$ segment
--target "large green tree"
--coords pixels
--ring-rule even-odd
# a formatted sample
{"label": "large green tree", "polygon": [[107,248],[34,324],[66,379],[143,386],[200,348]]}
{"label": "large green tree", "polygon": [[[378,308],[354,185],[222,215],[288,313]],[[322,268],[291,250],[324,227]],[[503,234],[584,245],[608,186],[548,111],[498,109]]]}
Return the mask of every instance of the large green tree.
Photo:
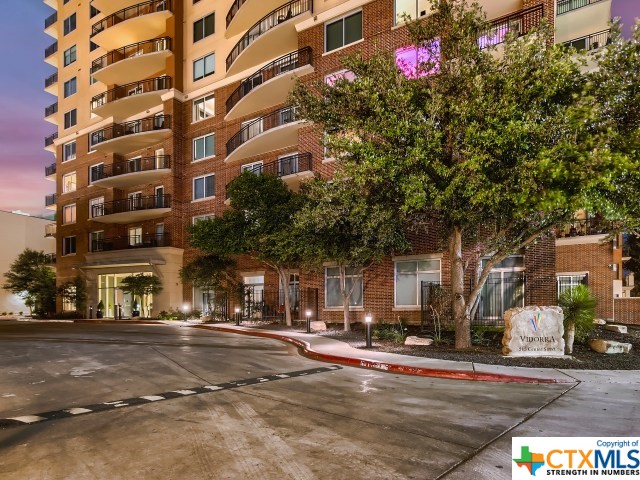
{"label": "large green tree", "polygon": [[[607,213],[618,211],[623,189],[637,203],[637,190],[626,188],[630,179],[638,179],[638,149],[623,147],[620,123],[628,125],[625,135],[639,135],[634,119],[606,120],[607,112],[624,111],[623,104],[606,106],[620,83],[628,82],[625,99],[633,113],[638,105],[637,46],[619,54],[619,60],[606,60],[621,41],[614,37],[612,46],[605,47],[599,76],[584,72],[584,57],[561,46],[553,46],[553,31],[545,25],[520,38],[510,33],[500,47],[480,7],[462,0],[432,0],[433,13],[426,20],[407,24],[420,64],[413,72],[410,65],[399,68],[392,54],[377,53],[368,58],[356,56],[343,59],[345,66],[356,74],[353,81],[342,79],[328,83],[298,84],[292,98],[301,117],[314,122],[324,134],[326,147],[337,159],[364,197],[373,196],[386,207],[406,217],[411,225],[437,230],[450,257],[453,319],[456,327],[456,348],[469,348],[471,318],[491,269],[507,256],[527,246],[554,227],[570,219],[577,209],[596,204]],[[479,270],[468,273],[475,283],[465,290],[465,271],[470,265]],[[614,68],[635,68],[635,74],[614,76]],[[604,91],[596,87],[611,83]]]}
{"label": "large green tree", "polygon": [[[234,274],[235,262],[230,258],[217,255],[201,255],[187,262],[180,270],[180,275],[183,282],[189,283],[205,292],[213,292],[216,297],[214,300],[216,306],[218,305],[217,298],[219,293],[224,292],[231,294],[236,293],[240,284]],[[211,296],[207,296],[209,312],[216,313],[213,308]]]}
{"label": "large green tree", "polygon": [[31,311],[40,314],[55,313],[56,279],[54,270],[50,268],[48,259],[44,252],[26,248],[10,266],[10,270],[4,274],[6,281],[3,288],[23,298]]}

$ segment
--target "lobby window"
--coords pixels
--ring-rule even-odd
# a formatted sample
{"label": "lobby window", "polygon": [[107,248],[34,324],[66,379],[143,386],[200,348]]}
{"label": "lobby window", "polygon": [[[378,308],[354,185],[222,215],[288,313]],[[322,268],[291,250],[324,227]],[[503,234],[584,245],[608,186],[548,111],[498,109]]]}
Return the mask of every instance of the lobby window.
{"label": "lobby window", "polygon": [[62,193],[67,193],[76,191],[76,172],[73,172],[66,174],[63,176]]}
{"label": "lobby window", "polygon": [[193,144],[193,162],[197,161],[216,156],[215,155],[215,134],[212,133],[207,135],[194,139]]}
{"label": "lobby window", "polygon": [[362,39],[362,10],[353,14],[344,17],[331,23],[325,24],[325,51],[328,52],[350,44]]}
{"label": "lobby window", "polygon": [[[327,308],[336,307],[343,307],[343,300],[340,285],[340,276],[339,267],[327,267],[325,270],[325,304]],[[349,291],[353,286],[353,290],[350,299],[350,306],[363,306],[363,277],[360,268],[351,268],[345,269],[345,276],[346,290]]]}
{"label": "lobby window", "polygon": [[413,20],[426,16],[430,9],[429,0],[394,0],[395,25],[404,23],[403,15],[408,15]]}
{"label": "lobby window", "polygon": [[77,91],[77,79],[78,78],[74,77],[69,80],[65,82],[64,83],[64,98],[66,98],[76,93]]}
{"label": "lobby window", "polygon": [[76,125],[77,123],[77,109],[72,109],[64,114],[64,128],[67,129],[72,127]]}
{"label": "lobby window", "polygon": [[423,281],[436,284],[440,284],[440,259],[423,259],[395,261],[395,306],[420,306],[421,287]]}
{"label": "lobby window", "polygon": [[215,196],[215,175],[211,174],[205,176],[194,178],[193,183],[193,200],[197,200]]}
{"label": "lobby window", "polygon": [[76,46],[74,45],[68,49],[64,51],[64,65],[65,67],[76,61]]}
{"label": "lobby window", "polygon": [[76,29],[76,15],[74,12],[73,14],[66,18],[63,23],[63,31],[65,36],[71,32]]}
{"label": "lobby window", "polygon": [[76,204],[71,204],[63,207],[63,224],[71,224],[76,222]]}
{"label": "lobby window", "polygon": [[192,121],[194,122],[208,118],[213,117],[215,113],[215,97],[213,94],[194,100],[193,103],[193,114]]}
{"label": "lobby window", "polygon": [[215,13],[212,13],[194,22],[193,41],[195,43],[204,38],[213,34],[215,29]]}
{"label": "lobby window", "polygon": [[64,237],[63,240],[63,255],[68,255],[75,254],[76,252],[76,238],[75,236],[71,236],[69,237]]}
{"label": "lobby window", "polygon": [[62,161],[65,162],[70,160],[74,160],[76,157],[76,141],[72,141],[63,145],[63,157]]}
{"label": "lobby window", "polygon": [[215,73],[215,55],[216,54],[212,53],[198,59],[193,62],[193,79],[194,81],[198,80]]}

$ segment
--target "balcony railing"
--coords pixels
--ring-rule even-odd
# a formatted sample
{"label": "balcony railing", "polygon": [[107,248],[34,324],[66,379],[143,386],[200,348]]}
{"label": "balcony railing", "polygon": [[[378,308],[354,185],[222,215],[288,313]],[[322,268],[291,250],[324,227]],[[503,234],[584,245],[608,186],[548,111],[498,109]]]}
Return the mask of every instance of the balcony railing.
{"label": "balcony railing", "polygon": [[45,205],[46,207],[51,206],[56,204],[57,196],[55,193],[53,194],[46,195],[45,200]]}
{"label": "balcony railing", "polygon": [[56,41],[45,49],[45,59],[52,55],[56,53],[58,49],[58,42]]}
{"label": "balcony railing", "polygon": [[594,4],[601,2],[605,0],[557,0],[557,15],[559,15],[578,9]]}
{"label": "balcony railing", "polygon": [[91,217],[93,218],[120,213],[132,212],[146,210],[170,208],[170,195],[155,195],[143,197],[133,197],[92,205]]}
{"label": "balcony railing", "polygon": [[45,117],[47,117],[54,114],[58,112],[58,102],[56,102],[51,105],[45,108]]}
{"label": "balcony railing", "polygon": [[269,80],[273,78],[305,65],[312,65],[312,50],[309,46],[297,51],[290,53],[279,58],[268,64],[246,79],[242,81],[238,88],[230,95],[226,102],[226,112],[230,112],[237,103],[254,89]]}
{"label": "balcony railing", "polygon": [[247,0],[235,0],[226,16],[226,28],[228,28],[231,22],[235,16],[242,6]]}
{"label": "balcony railing", "polygon": [[54,175],[56,172],[56,163],[52,163],[52,164],[45,167],[45,176],[47,176]]}
{"label": "balcony railing", "polygon": [[282,23],[308,11],[312,11],[313,0],[294,0],[282,6],[268,14],[251,27],[234,47],[226,59],[226,69],[229,70],[231,66],[242,52],[260,36]]}
{"label": "balcony railing", "polygon": [[45,138],[45,147],[48,147],[54,144],[54,142],[58,137],[58,133],[56,132],[46,137]]}
{"label": "balcony railing", "polygon": [[129,249],[149,248],[170,246],[170,237],[168,233],[161,233],[157,234],[148,234],[123,236],[91,241],[91,252],[98,252]]}
{"label": "balcony railing", "polygon": [[150,171],[170,168],[170,155],[163,156],[136,158],[117,162],[111,165],[104,165],[91,169],[91,182],[97,181],[113,177],[132,173]]}
{"label": "balcony railing", "polygon": [[567,47],[572,47],[579,51],[589,51],[597,49],[608,44],[610,40],[610,30],[608,29],[587,36],[574,39],[564,43],[563,45]]}
{"label": "balcony railing", "polygon": [[489,46],[503,43],[508,33],[513,32],[519,37],[528,33],[539,25],[544,17],[544,7],[542,3],[533,7],[523,9],[501,17],[492,20],[490,30],[479,37],[478,42],[479,46],[483,49]]}
{"label": "balcony railing", "polygon": [[613,227],[612,222],[596,217],[590,217],[586,219],[576,220],[562,228],[556,229],[556,238],[566,238],[590,235],[607,234]]}
{"label": "balcony railing", "polygon": [[296,108],[292,107],[285,107],[262,117],[253,120],[245,125],[226,143],[227,155],[231,154],[235,150],[243,144],[260,134],[274,128],[282,126],[298,120]]}
{"label": "balcony railing", "polygon": [[147,2],[141,3],[121,10],[112,14],[100,21],[93,24],[92,28],[91,37],[113,26],[130,19],[157,12],[166,11],[171,11],[171,0],[152,0]]}
{"label": "balcony railing", "polygon": [[57,83],[58,79],[58,73],[56,72],[54,73],[45,79],[45,88],[47,88]]}
{"label": "balcony railing", "polygon": [[157,115],[119,124],[114,124],[103,129],[90,133],[90,145],[94,146],[103,142],[129,135],[171,128],[171,115]]}
{"label": "balcony railing", "polygon": [[93,97],[91,103],[91,110],[95,109],[114,101],[136,95],[144,93],[169,89],[172,87],[172,77],[162,76],[131,83],[119,86]]}
{"label": "balcony railing", "polygon": [[140,55],[168,50],[171,51],[171,38],[167,37],[163,37],[157,39],[140,42],[122,47],[111,51],[93,61],[91,68],[91,73],[93,74],[102,69],[110,65],[125,59],[136,57]]}
{"label": "balcony railing", "polygon": [[56,229],[57,231],[56,223],[53,223],[45,225],[45,237],[55,237],[56,235]]}
{"label": "balcony railing", "polygon": [[56,262],[56,254],[54,253],[46,253],[48,254],[44,254],[44,260],[46,264],[55,264]]}
{"label": "balcony railing", "polygon": [[46,29],[48,28],[57,22],[57,12],[55,12],[45,19],[44,28]]}

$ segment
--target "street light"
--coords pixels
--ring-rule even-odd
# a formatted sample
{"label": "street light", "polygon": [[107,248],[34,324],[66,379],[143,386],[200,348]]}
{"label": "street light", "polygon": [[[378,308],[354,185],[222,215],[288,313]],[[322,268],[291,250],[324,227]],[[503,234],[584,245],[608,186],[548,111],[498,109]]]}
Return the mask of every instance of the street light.
{"label": "street light", "polygon": [[311,310],[307,309],[305,313],[306,313],[306,319],[307,333],[311,333],[310,321],[312,312]]}
{"label": "street light", "polygon": [[240,326],[240,307],[235,307],[235,316],[236,326]]}
{"label": "street light", "polygon": [[185,304],[182,305],[182,309],[184,314],[184,320],[186,323],[187,319],[187,314],[189,310],[189,305],[185,303]]}
{"label": "street light", "polygon": [[372,346],[372,338],[371,327],[372,317],[370,313],[365,316],[366,332],[366,348],[371,348]]}

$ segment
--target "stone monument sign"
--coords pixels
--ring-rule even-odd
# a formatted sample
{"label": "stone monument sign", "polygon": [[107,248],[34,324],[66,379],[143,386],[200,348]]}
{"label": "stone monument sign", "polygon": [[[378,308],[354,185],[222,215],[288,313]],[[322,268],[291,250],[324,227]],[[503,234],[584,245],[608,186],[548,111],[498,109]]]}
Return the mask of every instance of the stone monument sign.
{"label": "stone monument sign", "polygon": [[503,354],[509,356],[564,356],[565,342],[563,336],[564,331],[563,322],[563,312],[560,307],[552,306],[530,306],[523,308],[511,308],[504,313],[505,331],[502,342],[503,346]]}

